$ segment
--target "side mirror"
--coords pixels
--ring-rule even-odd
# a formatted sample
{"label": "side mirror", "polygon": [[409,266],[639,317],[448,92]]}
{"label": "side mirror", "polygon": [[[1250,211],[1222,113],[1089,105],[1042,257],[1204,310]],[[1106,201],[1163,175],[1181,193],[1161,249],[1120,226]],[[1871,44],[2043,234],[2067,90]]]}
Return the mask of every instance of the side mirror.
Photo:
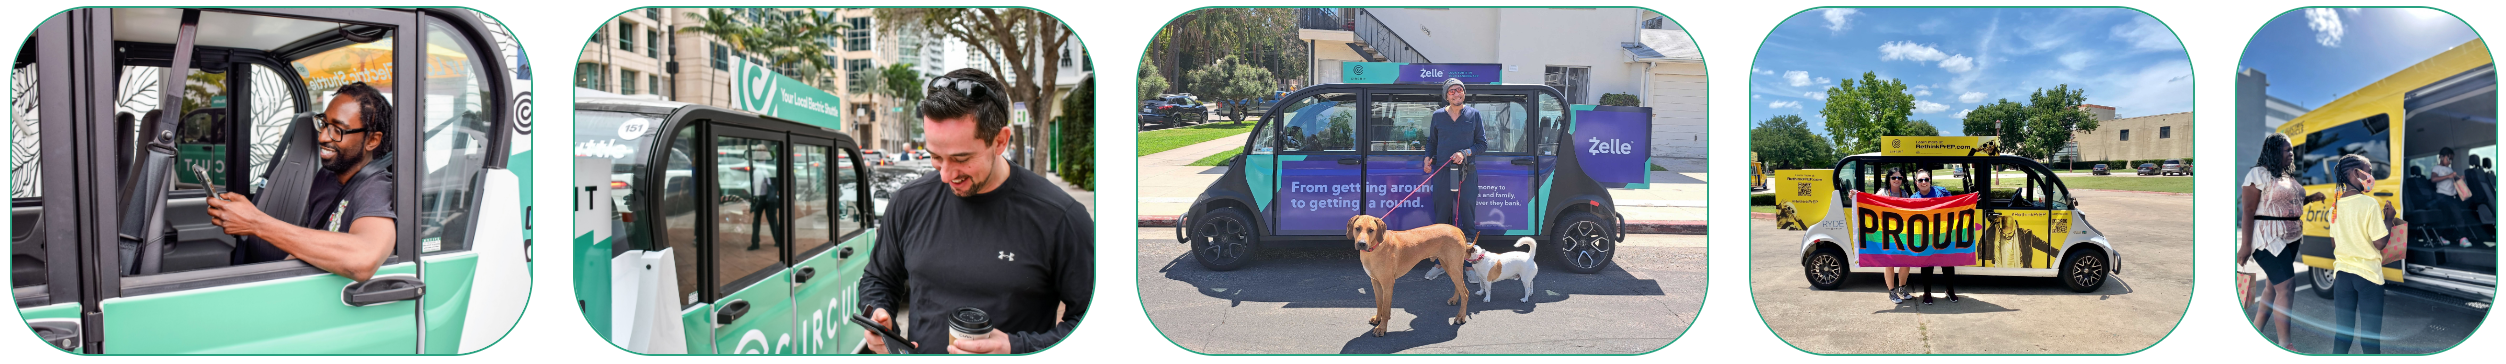
{"label": "side mirror", "polygon": [[2068,205],[2075,209],[2079,206],[2076,197],[2066,197],[2066,205]]}

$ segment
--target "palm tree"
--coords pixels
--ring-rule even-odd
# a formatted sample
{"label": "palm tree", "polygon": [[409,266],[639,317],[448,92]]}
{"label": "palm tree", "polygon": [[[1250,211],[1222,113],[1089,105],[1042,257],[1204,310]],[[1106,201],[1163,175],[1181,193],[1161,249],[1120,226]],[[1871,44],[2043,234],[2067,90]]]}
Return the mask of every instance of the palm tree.
{"label": "palm tree", "polygon": [[[727,46],[744,53],[749,51],[749,36],[753,31],[753,27],[743,22],[730,9],[707,9],[702,13],[687,13],[687,17],[698,25],[679,28],[680,32],[694,33],[709,36]],[[726,90],[730,87],[728,77],[716,76],[721,79]]]}

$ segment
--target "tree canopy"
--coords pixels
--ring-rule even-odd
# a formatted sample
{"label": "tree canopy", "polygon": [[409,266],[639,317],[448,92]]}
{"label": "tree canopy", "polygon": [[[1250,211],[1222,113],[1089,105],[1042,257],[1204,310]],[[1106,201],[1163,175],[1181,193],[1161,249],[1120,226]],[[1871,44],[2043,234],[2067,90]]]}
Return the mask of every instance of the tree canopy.
{"label": "tree canopy", "polygon": [[1908,119],[1914,107],[1914,96],[1905,92],[1908,86],[1896,79],[1881,80],[1872,72],[1866,72],[1859,80],[1851,79],[1842,80],[1839,85],[1828,88],[1825,105],[1819,113],[1826,118],[1825,125],[1832,143],[1841,154],[1854,154],[1871,152],[1879,150],[1879,136],[1905,135],[1910,127]]}
{"label": "tree canopy", "polygon": [[1761,162],[1774,169],[1826,168],[1833,165],[1839,156],[1826,139],[1820,138],[1811,131],[1804,120],[1796,115],[1780,115],[1761,122],[1750,129],[1750,151],[1757,154]]}

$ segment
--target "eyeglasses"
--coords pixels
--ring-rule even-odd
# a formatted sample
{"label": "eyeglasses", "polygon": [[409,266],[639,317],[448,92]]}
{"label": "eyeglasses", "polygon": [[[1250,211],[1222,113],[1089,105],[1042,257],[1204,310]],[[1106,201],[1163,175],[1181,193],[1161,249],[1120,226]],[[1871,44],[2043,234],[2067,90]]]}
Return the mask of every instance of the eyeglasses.
{"label": "eyeglasses", "polygon": [[321,122],[313,125],[318,137],[336,135],[342,137],[348,134],[369,132],[382,130],[373,126],[344,130],[335,123],[331,122]]}
{"label": "eyeglasses", "polygon": [[1920,178],[1915,180],[1917,181],[1915,182],[1926,183],[1931,183],[1933,179],[1927,178]]}
{"label": "eyeglasses", "polygon": [[933,78],[926,82],[926,93],[936,93],[943,90],[954,90],[959,94],[970,98],[987,99],[993,91],[983,84],[975,80],[970,79],[941,76]]}

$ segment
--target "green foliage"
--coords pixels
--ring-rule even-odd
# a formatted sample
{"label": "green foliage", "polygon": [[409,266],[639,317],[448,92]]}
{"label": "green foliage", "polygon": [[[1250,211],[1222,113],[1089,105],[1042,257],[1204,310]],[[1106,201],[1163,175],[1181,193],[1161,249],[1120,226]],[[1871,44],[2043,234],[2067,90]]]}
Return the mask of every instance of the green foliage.
{"label": "green foliage", "polygon": [[1630,94],[1612,93],[1608,93],[1602,96],[1598,104],[1608,106],[1622,106],[1633,107],[1640,106],[1641,101],[1637,96]]}
{"label": "green foliage", "polygon": [[1202,95],[1209,92],[1185,75],[1198,66],[1211,64],[1222,58],[1233,56],[1240,57],[1242,62],[1269,71],[1272,86],[1308,74],[1307,43],[1297,37],[1298,8],[1205,8],[1188,12],[1171,20],[1154,35],[1143,55],[1143,59],[1170,73],[1167,81],[1177,83],[1173,89]]}
{"label": "green foliage", "polygon": [[1054,145],[1055,169],[1063,180],[1083,190],[1094,191],[1095,144],[1093,127],[1095,123],[1094,106],[1094,77],[1082,80],[1063,101],[1060,107],[1064,114],[1056,119],[1053,126],[1057,131],[1059,140]]}
{"label": "green foliage", "polygon": [[2040,159],[2048,158],[2071,140],[2075,131],[2094,131],[2099,123],[2094,116],[2078,107],[2085,99],[2083,90],[2070,89],[2066,84],[2050,90],[2041,89],[2031,94],[2027,112],[2029,121],[2025,133],[2027,139],[2017,150],[2024,156]]}
{"label": "green foliage", "polygon": [[1940,136],[1939,131],[1927,120],[1916,120],[1911,122],[1909,126],[1903,133],[1897,136]]}
{"label": "green foliage", "polygon": [[1903,135],[1909,127],[1908,119],[1914,107],[1914,97],[1906,92],[1907,85],[1896,79],[1880,80],[1873,72],[1866,72],[1860,80],[1848,79],[1827,90],[1828,97],[1820,113],[1826,118],[1825,125],[1833,144],[1843,154],[1856,154],[1878,151],[1880,136]]}
{"label": "green foliage", "polygon": [[1961,122],[1963,134],[1973,136],[1998,136],[2004,151],[2014,150],[2015,144],[2023,144],[2025,140],[2026,107],[2022,104],[2011,102],[2005,98],[1992,103],[1981,105],[1969,112]]}
{"label": "green foliage", "polygon": [[1156,63],[1145,58],[1141,61],[1138,73],[1137,95],[1135,100],[1147,100],[1155,98],[1169,88],[1170,84],[1157,67]]}
{"label": "green foliage", "polygon": [[2065,84],[2052,89],[2039,89],[2030,94],[2026,104],[2015,103],[2006,99],[1980,106],[1969,113],[1962,122],[1964,134],[1982,136],[1999,136],[2004,151],[2035,159],[2047,159],[2069,142],[2077,131],[2093,131],[2100,126],[2094,116],[2078,108],[2085,100],[2084,89],[2071,89]]}
{"label": "green foliage", "polygon": [[1227,108],[1246,108],[1246,100],[1265,95],[1275,89],[1271,74],[1268,70],[1240,61],[1234,56],[1230,55],[1219,59],[1217,62],[1188,72],[1186,78],[1188,83],[1194,85],[1195,95],[1226,101]]}
{"label": "green foliage", "polygon": [[1750,129],[1750,151],[1758,154],[1760,161],[1772,169],[1826,168],[1835,164],[1839,157],[1827,140],[1819,137],[1810,131],[1805,121],[1796,115],[1781,115],[1769,119]]}

